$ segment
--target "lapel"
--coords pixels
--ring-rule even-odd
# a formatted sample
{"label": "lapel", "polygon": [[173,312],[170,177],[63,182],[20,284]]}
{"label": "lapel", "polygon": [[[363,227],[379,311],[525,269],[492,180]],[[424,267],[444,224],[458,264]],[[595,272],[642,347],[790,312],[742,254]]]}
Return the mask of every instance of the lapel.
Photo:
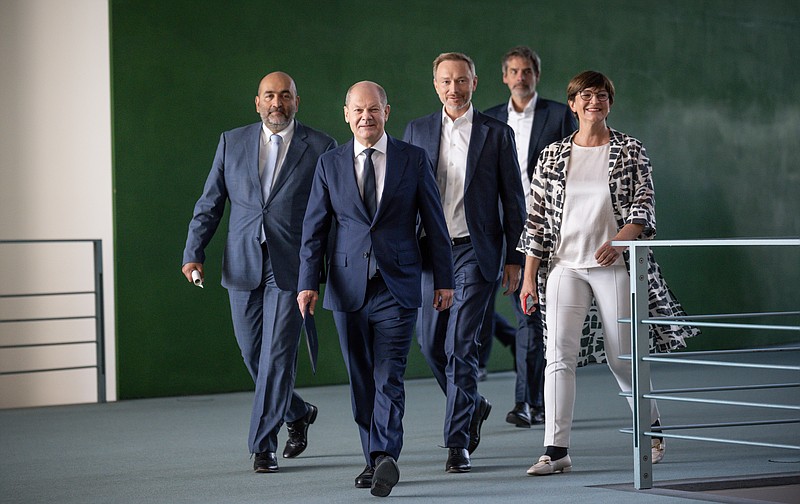
{"label": "lapel", "polygon": [[534,115],[528,152],[528,166],[527,168],[529,180],[532,178],[538,156],[534,154],[540,149],[539,145],[542,134],[549,115],[549,109],[541,99],[537,99],[537,103],[535,107]]}
{"label": "lapel", "polygon": [[354,147],[354,139],[351,138],[340,150],[336,159],[334,176],[338,186],[346,199],[353,201],[356,208],[365,222],[370,222],[367,211],[360,193],[355,170]]}
{"label": "lapel", "polygon": [[426,131],[423,131],[422,138],[425,138],[427,145],[423,146],[424,150],[428,153],[435,175],[438,167],[438,160],[440,148],[442,128],[442,113],[440,109],[439,113],[435,113],[430,116],[430,120],[425,123],[425,127]]}
{"label": "lapel", "polygon": [[624,145],[624,140],[621,134],[613,129],[609,128],[610,136],[610,148],[608,170],[608,176],[609,180],[612,180],[613,171],[616,164],[622,153]]}
{"label": "lapel", "polygon": [[258,194],[262,194],[261,195],[263,205],[263,195],[260,177],[259,176],[259,151],[261,139],[261,123],[256,123],[249,128],[245,133],[244,149],[245,153],[244,158],[244,166],[246,167],[247,175]]}
{"label": "lapel", "polygon": [[286,182],[295,170],[303,154],[307,150],[308,146],[305,140],[307,135],[303,127],[299,122],[295,121],[295,130],[290,144],[283,163],[273,184],[270,194],[269,200],[272,200],[274,196]]}
{"label": "lapel", "polygon": [[473,124],[469,144],[467,156],[467,163],[465,179],[465,194],[478,169],[478,161],[489,132],[489,127],[485,123],[485,116],[473,108],[474,113],[473,118]]}
{"label": "lapel", "polygon": [[504,123],[508,123],[508,103],[506,103],[506,105],[502,108],[498,117],[498,121],[499,120]]}
{"label": "lapel", "polygon": [[384,208],[388,208],[391,204],[391,200],[395,195],[397,188],[405,173],[408,163],[408,157],[402,146],[395,141],[395,139],[387,135],[386,170],[384,181],[384,186],[379,205],[375,217],[376,222],[385,212]]}

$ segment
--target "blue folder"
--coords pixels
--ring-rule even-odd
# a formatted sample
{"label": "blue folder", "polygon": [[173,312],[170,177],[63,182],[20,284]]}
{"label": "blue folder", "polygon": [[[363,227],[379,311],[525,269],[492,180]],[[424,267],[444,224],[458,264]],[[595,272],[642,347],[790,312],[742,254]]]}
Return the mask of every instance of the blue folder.
{"label": "blue folder", "polygon": [[303,326],[306,337],[306,341],[311,365],[312,373],[316,374],[317,359],[318,353],[318,337],[315,323],[313,315],[309,311],[307,306],[304,317]]}

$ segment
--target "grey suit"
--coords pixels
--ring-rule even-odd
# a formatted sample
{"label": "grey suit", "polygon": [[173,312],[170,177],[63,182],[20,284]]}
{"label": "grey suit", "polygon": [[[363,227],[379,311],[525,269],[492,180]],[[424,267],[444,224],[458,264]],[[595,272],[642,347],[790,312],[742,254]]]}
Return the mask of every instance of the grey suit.
{"label": "grey suit", "polygon": [[[331,137],[295,121],[295,131],[267,201],[263,201],[259,172],[259,147],[262,123],[256,123],[223,133],[202,195],[195,205],[182,262],[205,262],[204,250],[213,236],[222,218],[226,203],[230,201],[230,215],[222,268],[222,285],[228,289],[235,334],[246,365],[255,383],[255,395],[250,425],[249,446],[251,453],[276,452],[277,434],[283,422],[295,421],[307,413],[306,403],[294,392],[295,364],[302,320],[295,300],[298,277],[301,230],[317,160],[322,153],[335,147],[337,143]],[[267,242],[260,244],[262,224]]]}

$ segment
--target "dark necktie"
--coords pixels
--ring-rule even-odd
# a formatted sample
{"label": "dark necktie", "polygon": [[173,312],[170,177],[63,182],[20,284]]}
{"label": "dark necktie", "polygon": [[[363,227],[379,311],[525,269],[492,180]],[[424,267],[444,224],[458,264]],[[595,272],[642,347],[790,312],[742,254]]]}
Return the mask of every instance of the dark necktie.
{"label": "dark necktie", "polygon": [[[373,219],[377,209],[377,195],[375,178],[374,167],[371,157],[375,150],[372,147],[364,150],[365,156],[365,160],[363,174],[363,195],[362,197],[370,219]],[[372,279],[375,275],[377,271],[377,264],[372,248],[369,253],[368,264],[368,279]]]}
{"label": "dark necktie", "polygon": [[377,208],[377,197],[375,176],[374,169],[374,165],[371,157],[375,150],[372,147],[364,150],[365,156],[363,179],[363,195],[362,197],[370,219],[374,218]]}

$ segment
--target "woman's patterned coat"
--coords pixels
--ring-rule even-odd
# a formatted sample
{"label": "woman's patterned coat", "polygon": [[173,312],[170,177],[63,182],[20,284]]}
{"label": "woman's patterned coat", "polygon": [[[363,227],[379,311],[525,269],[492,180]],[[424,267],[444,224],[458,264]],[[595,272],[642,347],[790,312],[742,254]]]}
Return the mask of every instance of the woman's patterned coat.
{"label": "woman's patterned coat", "polygon": [[[546,300],[544,291],[551,264],[550,259],[559,246],[568,162],[571,152],[572,140],[570,136],[545,148],[540,154],[530,189],[533,197],[528,210],[528,218],[517,250],[540,259],[541,263],[538,272],[538,286],[540,305],[544,315]],[[629,223],[640,224],[645,227],[638,239],[651,239],[656,235],[654,190],[650,163],[641,141],[610,128],[610,149],[608,173],[611,202],[618,229]],[[648,257],[649,315],[674,317],[685,315],[683,308],[669,289],[651,251]],[[685,347],[685,339],[696,335],[700,332],[691,326],[650,326],[651,346],[661,352]],[[590,360],[603,361],[602,341],[597,341],[600,334],[599,318],[593,304],[585,324],[579,363],[583,364]],[[627,249],[624,254],[626,266],[630,272]]]}

